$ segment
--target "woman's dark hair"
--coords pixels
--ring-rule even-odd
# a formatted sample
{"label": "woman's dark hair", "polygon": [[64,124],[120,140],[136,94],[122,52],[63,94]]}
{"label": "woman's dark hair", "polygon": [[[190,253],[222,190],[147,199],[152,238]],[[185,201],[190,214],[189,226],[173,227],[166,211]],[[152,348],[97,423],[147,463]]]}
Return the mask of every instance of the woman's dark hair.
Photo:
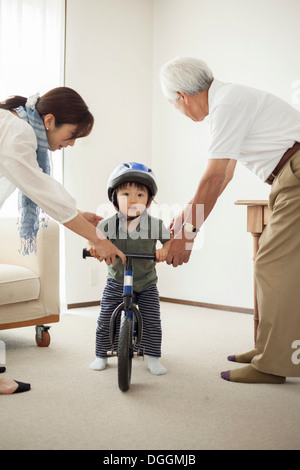
{"label": "woman's dark hair", "polygon": [[[87,106],[79,94],[73,89],[66,87],[57,87],[42,95],[38,100],[35,106],[41,117],[45,116],[47,114],[54,114],[56,127],[59,127],[64,124],[71,124],[78,125],[74,137],[75,138],[84,137],[90,134],[94,123],[94,118]],[[13,110],[20,106],[24,107],[27,100],[27,98],[20,96],[13,96],[0,104],[0,108],[9,110]]]}

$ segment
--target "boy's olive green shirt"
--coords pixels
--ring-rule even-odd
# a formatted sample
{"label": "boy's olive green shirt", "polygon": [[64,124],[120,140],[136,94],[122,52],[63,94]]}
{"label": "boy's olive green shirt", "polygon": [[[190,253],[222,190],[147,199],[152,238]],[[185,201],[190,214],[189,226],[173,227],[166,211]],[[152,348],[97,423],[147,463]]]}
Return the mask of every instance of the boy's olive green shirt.
{"label": "boy's olive green shirt", "polygon": [[[172,238],[170,232],[165,226],[162,220],[151,216],[145,211],[140,217],[140,222],[134,231],[128,232],[126,225],[126,220],[119,213],[107,219],[103,220],[99,223],[98,227],[110,241],[114,244],[125,254],[155,254],[157,239],[163,244]],[[154,260],[141,259],[133,259],[133,291],[140,292],[152,285],[157,283],[157,274]],[[120,258],[117,258],[116,264],[108,266],[108,278],[111,278],[122,284],[124,280],[124,266]]]}

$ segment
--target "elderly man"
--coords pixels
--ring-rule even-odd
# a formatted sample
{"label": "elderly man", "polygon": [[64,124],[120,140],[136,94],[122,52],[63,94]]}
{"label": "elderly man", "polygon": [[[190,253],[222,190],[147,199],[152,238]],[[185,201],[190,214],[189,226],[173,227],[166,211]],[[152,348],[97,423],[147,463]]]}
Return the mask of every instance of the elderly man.
{"label": "elderly man", "polygon": [[[286,102],[268,93],[244,86],[222,82],[214,78],[212,72],[203,61],[193,58],[175,58],[161,68],[160,76],[163,93],[176,109],[194,121],[201,121],[209,115],[211,137],[207,166],[191,201],[184,212],[174,219],[174,239],[166,262],[175,266],[188,262],[191,253],[190,242],[191,235],[195,236],[213,208],[218,198],[234,175],[235,166],[238,161],[271,186],[269,205],[272,211],[270,220],[260,239],[260,245],[255,264],[255,278],[257,293],[258,309],[260,318],[255,349],[244,354],[229,356],[229,360],[248,364],[239,369],[222,372],[221,377],[232,382],[253,383],[284,383],[287,377],[300,377],[300,352],[298,360],[297,349],[300,345],[300,235],[300,113]],[[196,212],[199,205],[204,205],[204,216],[202,222],[197,221]]]}

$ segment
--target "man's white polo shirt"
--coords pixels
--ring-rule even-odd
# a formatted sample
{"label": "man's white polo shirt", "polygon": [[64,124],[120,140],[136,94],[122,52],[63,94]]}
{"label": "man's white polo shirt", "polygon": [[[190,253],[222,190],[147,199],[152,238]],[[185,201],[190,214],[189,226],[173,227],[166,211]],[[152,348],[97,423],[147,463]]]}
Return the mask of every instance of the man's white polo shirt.
{"label": "man's white polo shirt", "polygon": [[240,85],[225,83],[215,79],[210,86],[208,98],[209,108],[209,119],[211,134],[211,141],[208,154],[208,158],[227,159],[234,159],[240,162],[264,181],[268,178],[287,149],[293,146],[296,141],[300,143],[300,112],[278,97],[263,91]]}

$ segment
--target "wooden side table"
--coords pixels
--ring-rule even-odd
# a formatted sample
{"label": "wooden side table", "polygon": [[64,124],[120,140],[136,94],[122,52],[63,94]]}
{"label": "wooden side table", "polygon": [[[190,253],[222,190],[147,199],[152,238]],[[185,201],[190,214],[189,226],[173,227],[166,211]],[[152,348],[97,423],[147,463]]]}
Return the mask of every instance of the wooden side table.
{"label": "wooden side table", "polygon": [[[247,205],[247,232],[251,232],[253,239],[253,262],[255,261],[259,243],[259,239],[263,231],[269,220],[270,214],[271,216],[271,211],[268,206],[268,201],[264,200],[239,200],[234,203],[237,205]],[[259,315],[257,302],[255,280],[254,282],[254,342],[256,343],[257,328],[259,321]]]}

